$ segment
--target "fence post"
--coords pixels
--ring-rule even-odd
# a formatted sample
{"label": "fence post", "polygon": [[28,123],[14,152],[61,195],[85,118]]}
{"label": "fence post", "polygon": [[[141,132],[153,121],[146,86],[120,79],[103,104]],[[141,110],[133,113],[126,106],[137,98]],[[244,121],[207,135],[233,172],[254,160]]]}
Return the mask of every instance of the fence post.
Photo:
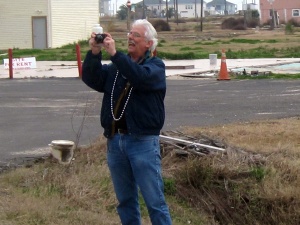
{"label": "fence post", "polygon": [[80,79],[82,76],[82,66],[81,57],[80,50],[80,46],[77,42],[76,47],[77,59],[77,63],[79,75]]}
{"label": "fence post", "polygon": [[12,48],[8,49],[9,63],[9,78],[12,79],[13,79],[13,63],[12,65],[13,58],[12,49],[10,49]]}

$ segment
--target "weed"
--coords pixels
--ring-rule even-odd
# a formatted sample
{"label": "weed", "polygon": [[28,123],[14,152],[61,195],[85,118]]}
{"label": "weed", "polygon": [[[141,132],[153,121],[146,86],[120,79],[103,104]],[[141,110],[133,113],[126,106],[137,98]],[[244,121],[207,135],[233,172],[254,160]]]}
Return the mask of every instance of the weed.
{"label": "weed", "polygon": [[293,23],[287,23],[285,27],[285,34],[290,35],[290,34],[294,34],[294,25],[291,24]]}
{"label": "weed", "polygon": [[193,49],[190,47],[183,47],[179,50],[182,51],[187,51]]}
{"label": "weed", "polygon": [[262,181],[265,176],[266,173],[265,168],[261,167],[254,167],[253,169],[252,167],[251,173],[254,178],[258,181]]}
{"label": "weed", "polygon": [[175,195],[176,191],[176,189],[175,180],[172,178],[165,178],[163,179],[164,183],[164,188],[165,194],[170,195],[168,196],[172,196]]}
{"label": "weed", "polygon": [[245,39],[231,39],[230,42],[233,43],[243,43],[254,44],[261,43],[261,41],[259,40]]}

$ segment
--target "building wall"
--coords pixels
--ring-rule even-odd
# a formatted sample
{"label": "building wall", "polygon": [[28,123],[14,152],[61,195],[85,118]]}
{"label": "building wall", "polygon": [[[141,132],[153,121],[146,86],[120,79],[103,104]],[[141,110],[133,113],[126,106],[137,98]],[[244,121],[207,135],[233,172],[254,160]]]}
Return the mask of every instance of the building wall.
{"label": "building wall", "polygon": [[[99,16],[111,16],[115,13],[113,13],[114,11],[113,6],[114,8],[114,3],[111,7],[111,0],[100,0],[99,3],[100,11],[101,15]],[[115,0],[112,1],[116,2]]]}
{"label": "building wall", "polygon": [[[180,17],[185,18],[196,18],[201,16],[201,4],[196,4],[196,5],[192,3],[191,4],[185,3],[187,4],[179,4],[178,2],[178,12]],[[206,3],[203,3],[203,8],[206,8]],[[203,13],[203,18],[204,16],[204,11]],[[195,14],[195,10],[196,8],[196,12]]]}
{"label": "building wall", "polygon": [[48,43],[50,47],[59,47],[66,44],[75,42],[75,41],[87,39],[90,35],[94,24],[99,23],[99,0],[75,0],[52,0],[50,8],[51,14],[51,20],[49,21],[49,25],[51,28],[50,32],[49,32],[52,37],[52,43]]}
{"label": "building wall", "polygon": [[76,42],[79,40],[87,39],[90,35],[93,25],[99,22],[99,0],[50,0],[10,0],[1,0],[0,5],[0,49],[17,48],[33,48],[33,38],[32,17],[39,17],[43,16],[47,18],[47,47],[59,47],[63,45]]}
{"label": "building wall", "polygon": [[47,1],[25,0],[13,0],[9,1],[5,0],[2,0],[0,4],[0,49],[17,48],[32,48],[32,16],[47,16]]}
{"label": "building wall", "polygon": [[[151,10],[152,12],[156,11],[157,17],[161,17],[162,16],[161,14],[164,9],[166,12],[166,4],[164,3],[159,4],[155,3],[147,3],[149,4],[145,4],[148,10]],[[167,7],[170,8],[170,6]]]}
{"label": "building wall", "polygon": [[[270,4],[268,0],[260,0],[260,5],[261,21],[262,23],[266,23],[270,18],[270,11],[273,7],[275,9],[273,10],[278,12],[279,20],[285,22],[289,21],[290,19],[294,19],[300,22],[300,1],[298,0],[287,0],[289,1],[274,0],[273,5]],[[293,16],[293,10],[298,10],[299,12],[299,16]]]}

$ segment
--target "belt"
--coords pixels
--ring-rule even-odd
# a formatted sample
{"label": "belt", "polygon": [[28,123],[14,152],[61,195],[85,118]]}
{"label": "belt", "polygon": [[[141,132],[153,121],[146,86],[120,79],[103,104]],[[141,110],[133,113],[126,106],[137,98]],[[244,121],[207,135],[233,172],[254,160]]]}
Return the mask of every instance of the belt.
{"label": "belt", "polygon": [[127,130],[118,128],[118,129],[115,130],[115,133],[122,134],[128,134],[128,131]]}

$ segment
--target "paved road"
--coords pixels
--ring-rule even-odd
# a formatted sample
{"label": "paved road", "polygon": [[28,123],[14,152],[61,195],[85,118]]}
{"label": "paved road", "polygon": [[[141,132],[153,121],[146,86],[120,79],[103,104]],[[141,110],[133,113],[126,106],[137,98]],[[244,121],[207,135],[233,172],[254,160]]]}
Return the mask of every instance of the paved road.
{"label": "paved road", "polygon": [[[99,124],[99,113],[101,94],[95,92],[88,88],[77,78],[54,78],[50,79],[19,79],[10,80],[6,79],[0,81],[0,98],[1,102],[0,113],[0,166],[8,163],[39,155],[49,154],[50,149],[48,145],[52,140],[61,139],[79,141],[79,146],[91,143],[103,132]],[[191,80],[168,80],[168,89],[166,99],[166,122],[163,130],[169,130],[178,129],[182,126],[202,126],[229,123],[238,121],[299,116],[300,108],[300,80],[242,80],[218,81],[214,79],[195,79]]]}

